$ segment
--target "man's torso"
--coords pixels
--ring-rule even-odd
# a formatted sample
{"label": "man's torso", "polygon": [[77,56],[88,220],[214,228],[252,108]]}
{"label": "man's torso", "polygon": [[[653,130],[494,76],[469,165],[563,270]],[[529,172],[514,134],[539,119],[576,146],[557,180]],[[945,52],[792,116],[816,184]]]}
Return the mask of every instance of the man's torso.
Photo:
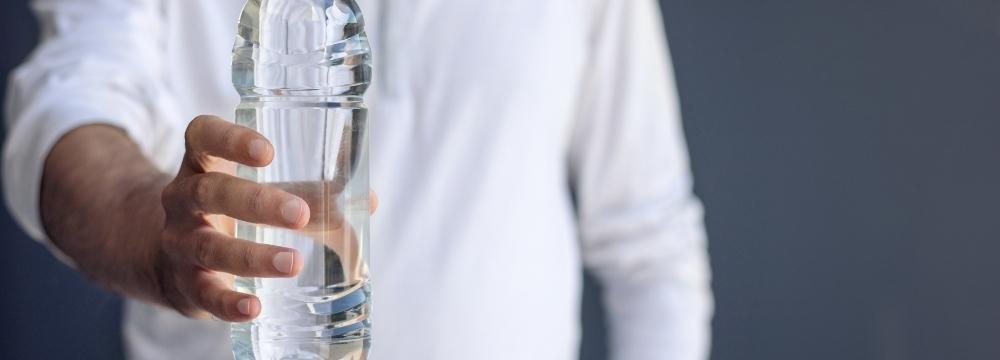
{"label": "man's torso", "polygon": [[[374,83],[367,97],[372,127],[372,181],[382,203],[373,221],[374,359],[574,359],[578,326],[579,256],[567,177],[566,155],[586,54],[592,9],[578,1],[482,0],[484,1],[360,1],[375,56]],[[243,0],[176,0],[163,2],[165,52],[168,68],[165,80],[178,105],[178,124],[206,112],[230,117],[239,99],[230,83],[229,63],[236,22]],[[130,354],[136,359],[222,359],[230,356],[227,324],[185,319],[171,312],[139,303],[129,303],[126,319],[126,341]],[[175,162],[180,153],[155,154],[165,164]]]}

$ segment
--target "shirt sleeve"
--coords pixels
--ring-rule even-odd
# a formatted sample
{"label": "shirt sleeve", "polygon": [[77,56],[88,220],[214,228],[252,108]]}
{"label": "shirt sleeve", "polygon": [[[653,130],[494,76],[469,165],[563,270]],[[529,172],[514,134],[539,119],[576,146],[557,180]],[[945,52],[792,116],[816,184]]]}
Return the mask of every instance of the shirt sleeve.
{"label": "shirt sleeve", "polygon": [[35,0],[30,3],[41,25],[41,42],[28,59],[12,73],[7,95],[5,121],[7,138],[3,151],[3,190],[8,206],[16,220],[30,236],[48,245],[60,259],[72,266],[72,262],[47,242],[39,210],[39,192],[44,162],[52,146],[69,131],[84,124],[103,123],[122,128],[147,153],[155,147],[169,123],[157,120],[155,114],[163,114],[170,106],[162,82],[162,22],[159,2],[155,0]]}
{"label": "shirt sleeve", "polygon": [[570,164],[577,204],[584,262],[602,282],[608,318],[612,358],[624,360],[664,359],[675,360],[707,359],[709,350],[711,317],[713,309],[707,251],[701,204],[692,193],[692,181],[676,91],[658,6],[653,0],[611,1],[604,1],[597,13],[592,40],[592,49],[582,91],[580,115],[574,129],[570,152]]}

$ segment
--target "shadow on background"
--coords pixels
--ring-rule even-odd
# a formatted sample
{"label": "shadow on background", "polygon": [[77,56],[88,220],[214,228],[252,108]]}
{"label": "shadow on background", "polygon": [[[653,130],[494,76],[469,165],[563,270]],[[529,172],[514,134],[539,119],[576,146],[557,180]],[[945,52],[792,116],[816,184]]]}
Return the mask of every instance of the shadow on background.
{"label": "shadow on background", "polygon": [[[1000,286],[993,274],[1000,274],[998,206],[1000,199],[1000,63],[1000,5],[991,0],[948,2],[925,0],[895,1],[720,1],[668,0],[664,4],[699,194],[706,203],[717,301],[713,359],[815,359],[1000,359],[1000,346],[993,337],[1000,332]],[[120,299],[90,285],[24,236],[6,216],[0,216],[0,233],[6,241],[0,267],[8,281],[0,296],[0,359],[52,358],[120,359]],[[0,79],[31,49],[36,29],[21,1],[1,13]],[[590,285],[584,303],[583,359],[605,359],[599,289]]]}

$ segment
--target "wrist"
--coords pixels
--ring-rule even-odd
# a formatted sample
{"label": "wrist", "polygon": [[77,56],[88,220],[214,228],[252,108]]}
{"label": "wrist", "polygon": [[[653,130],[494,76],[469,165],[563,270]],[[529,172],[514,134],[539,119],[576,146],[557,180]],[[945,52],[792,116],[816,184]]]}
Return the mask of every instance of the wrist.
{"label": "wrist", "polygon": [[156,170],[150,170],[121,179],[120,189],[123,189],[115,207],[117,212],[115,228],[118,250],[110,250],[109,253],[116,253],[124,257],[121,262],[123,272],[119,276],[111,287],[115,290],[146,301],[162,303],[162,289],[160,284],[161,260],[160,236],[165,221],[165,217],[161,202],[161,194],[164,187],[171,180],[170,176]]}

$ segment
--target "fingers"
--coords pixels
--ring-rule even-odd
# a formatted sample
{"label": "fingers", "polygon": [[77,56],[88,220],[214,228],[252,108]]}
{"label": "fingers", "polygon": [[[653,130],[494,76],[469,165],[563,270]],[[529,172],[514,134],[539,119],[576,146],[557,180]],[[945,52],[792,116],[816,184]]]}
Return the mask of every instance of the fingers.
{"label": "fingers", "polygon": [[273,186],[263,185],[222,173],[210,172],[185,178],[165,189],[164,202],[176,210],[184,210],[199,214],[220,214],[253,223],[296,229],[304,227],[309,223],[310,213],[309,205],[300,198]]}
{"label": "fingers", "polygon": [[303,260],[300,254],[294,249],[270,245],[260,244],[230,237],[209,227],[204,227],[191,232],[188,238],[178,240],[174,250],[178,256],[205,269],[219,271],[239,276],[250,277],[291,277],[298,273],[303,266]]}
{"label": "fingers", "polygon": [[289,193],[293,194],[306,202],[309,210],[309,218],[305,226],[304,230],[308,232],[321,231],[331,231],[340,230],[345,224],[344,212],[359,206],[369,206],[369,213],[372,209],[372,196],[373,192],[369,191],[369,197],[358,197],[354,200],[347,200],[343,203],[339,203],[340,196],[343,191],[343,186],[334,182],[318,181],[316,182],[286,182],[269,184]]}
{"label": "fingers", "polygon": [[260,300],[252,295],[235,291],[213,273],[206,271],[199,271],[194,274],[188,294],[189,300],[197,306],[223,321],[236,322],[242,322],[251,320],[260,314],[261,308]]}
{"label": "fingers", "polygon": [[265,137],[255,131],[211,115],[202,115],[197,117],[189,124],[185,134],[185,140],[187,149],[182,170],[194,173],[204,172],[211,168],[212,156],[244,164],[250,166],[265,166],[271,162],[274,156],[274,148]]}
{"label": "fingers", "polygon": [[373,213],[378,205],[378,199],[374,191],[369,191],[367,198],[360,198],[355,201],[339,205],[330,204],[329,199],[337,197],[337,193],[343,190],[335,183],[278,183],[274,185],[305,200],[310,206],[310,219],[308,223],[300,232],[325,245],[339,255],[346,280],[355,280],[361,276],[363,250],[362,243],[356,230],[353,226],[347,226],[347,220],[344,214],[344,207],[357,206],[367,206],[369,212]]}

